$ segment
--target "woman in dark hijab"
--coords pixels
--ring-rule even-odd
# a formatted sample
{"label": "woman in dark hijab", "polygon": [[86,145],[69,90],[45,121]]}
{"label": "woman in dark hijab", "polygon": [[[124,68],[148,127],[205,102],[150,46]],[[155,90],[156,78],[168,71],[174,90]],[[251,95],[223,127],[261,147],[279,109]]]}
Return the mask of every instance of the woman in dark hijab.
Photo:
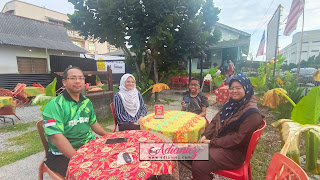
{"label": "woman in dark hijab", "polygon": [[251,137],[254,131],[258,129],[262,121],[262,117],[257,108],[257,104],[254,96],[253,87],[249,79],[244,76],[237,76],[231,80],[229,85],[230,99],[215,116],[207,127],[199,141],[201,143],[209,143],[209,161],[194,161],[192,165],[192,175],[195,180],[211,180],[213,175],[209,174],[217,170],[236,169],[242,165],[245,159],[248,146]]}

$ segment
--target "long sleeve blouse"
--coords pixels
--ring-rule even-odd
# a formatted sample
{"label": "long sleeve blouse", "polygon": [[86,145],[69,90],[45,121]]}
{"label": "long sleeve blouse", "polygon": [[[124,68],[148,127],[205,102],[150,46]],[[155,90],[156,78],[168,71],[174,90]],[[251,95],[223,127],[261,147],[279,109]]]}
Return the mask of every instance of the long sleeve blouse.
{"label": "long sleeve blouse", "polygon": [[140,117],[141,116],[145,116],[147,115],[147,111],[141,94],[140,95],[140,91],[138,95],[139,97],[139,99],[140,107],[138,111],[135,116],[135,117],[130,116],[128,113],[125,109],[123,105],[122,100],[119,93],[117,93],[114,97],[114,104],[116,119],[118,123],[119,124],[128,123],[132,123],[137,121]]}

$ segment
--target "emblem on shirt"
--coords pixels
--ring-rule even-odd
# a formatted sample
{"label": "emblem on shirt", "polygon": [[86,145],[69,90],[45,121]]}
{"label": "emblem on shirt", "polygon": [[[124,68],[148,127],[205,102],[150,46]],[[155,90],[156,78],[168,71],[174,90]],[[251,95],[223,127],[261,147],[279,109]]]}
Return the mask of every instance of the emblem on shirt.
{"label": "emblem on shirt", "polygon": [[89,122],[89,118],[87,117],[80,117],[79,120],[73,120],[69,121],[69,126],[74,126],[78,124],[78,123],[82,123]]}
{"label": "emblem on shirt", "polygon": [[91,112],[90,111],[90,110],[87,106],[85,109],[86,114],[87,113]]}

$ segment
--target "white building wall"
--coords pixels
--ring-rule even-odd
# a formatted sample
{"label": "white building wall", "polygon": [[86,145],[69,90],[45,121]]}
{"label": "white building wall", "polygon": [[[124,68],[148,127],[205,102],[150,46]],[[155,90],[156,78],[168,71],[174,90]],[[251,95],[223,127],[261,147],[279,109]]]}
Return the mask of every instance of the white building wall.
{"label": "white building wall", "polygon": [[49,57],[50,55],[71,56],[79,57],[80,53],[74,53],[59,51],[52,50],[48,50],[48,54],[47,54],[45,49],[31,48],[27,48],[15,46],[0,46],[0,55],[1,53],[0,60],[0,74],[8,74],[13,73],[18,74],[17,57],[28,57],[41,58],[45,58],[49,61],[48,62],[47,61],[49,73],[50,71],[50,62]]}
{"label": "white building wall", "polygon": [[[316,56],[318,56],[320,52],[320,30],[316,30],[312,31],[305,31],[303,34],[302,46],[301,57],[301,61],[305,60],[306,61],[307,61],[309,57]],[[297,64],[299,60],[300,51],[301,45],[301,32],[297,32],[299,33],[294,34],[292,39],[292,43],[280,51],[280,55],[281,53],[285,57],[288,64],[293,63]]]}

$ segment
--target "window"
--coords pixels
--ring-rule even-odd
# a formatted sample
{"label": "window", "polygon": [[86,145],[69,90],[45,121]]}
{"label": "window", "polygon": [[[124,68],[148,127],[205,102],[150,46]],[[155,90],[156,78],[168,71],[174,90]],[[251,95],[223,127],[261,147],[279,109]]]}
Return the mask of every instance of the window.
{"label": "window", "polygon": [[308,44],[308,42],[303,42],[303,44]]}
{"label": "window", "polygon": [[302,51],[302,53],[307,53],[309,51]]}
{"label": "window", "polygon": [[89,50],[91,51],[95,51],[95,44],[93,43],[89,43]]}
{"label": "window", "polygon": [[320,41],[312,41],[312,43],[319,43]]}
{"label": "window", "polygon": [[319,52],[319,50],[313,50],[310,52]]}
{"label": "window", "polygon": [[37,58],[21,57],[17,57],[18,70],[20,74],[44,74],[48,73],[47,63],[47,59],[45,58]]}

